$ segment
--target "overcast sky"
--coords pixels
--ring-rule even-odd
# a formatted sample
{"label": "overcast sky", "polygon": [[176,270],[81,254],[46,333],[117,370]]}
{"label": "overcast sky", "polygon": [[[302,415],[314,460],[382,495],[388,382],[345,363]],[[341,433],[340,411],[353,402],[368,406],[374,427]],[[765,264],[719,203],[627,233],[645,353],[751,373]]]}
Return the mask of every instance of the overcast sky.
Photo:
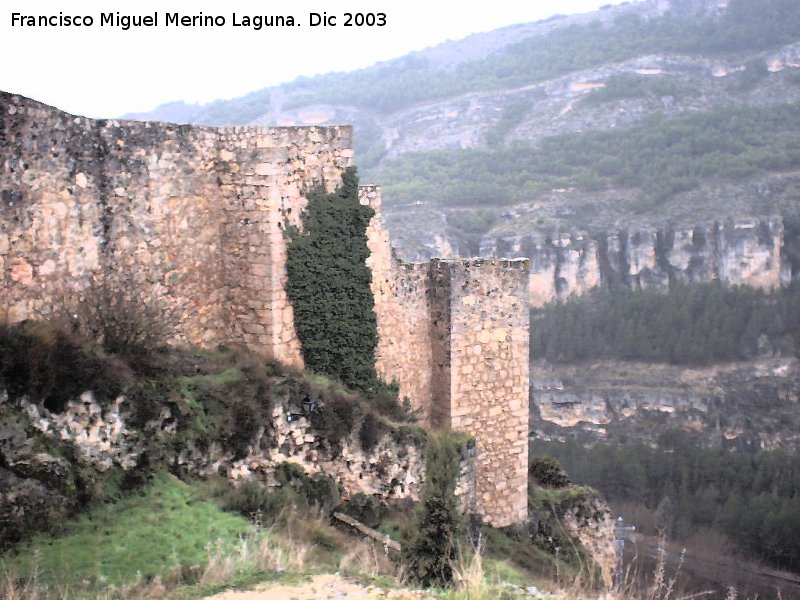
{"label": "overcast sky", "polygon": [[[25,95],[74,113],[97,117],[113,117],[129,112],[149,110],[162,103],[175,100],[205,103],[218,98],[231,98],[265,87],[320,73],[351,70],[474,33],[561,14],[589,11],[622,0],[495,0],[478,4],[481,9],[470,9],[468,3],[414,0],[286,0],[271,1],[229,0],[148,0],[132,1],[63,0],[4,0],[0,12],[0,89]],[[93,27],[47,28],[12,27],[12,12],[28,15],[89,15],[95,19]],[[100,12],[143,15],[160,13],[159,27],[127,30],[99,26]],[[228,25],[220,28],[177,28],[164,26],[164,13],[223,15]],[[300,25],[292,28],[251,28],[231,26],[234,11],[241,22],[244,15],[293,15]],[[386,27],[342,27],[344,12],[385,12]],[[309,12],[338,15],[338,27],[309,27]]]}

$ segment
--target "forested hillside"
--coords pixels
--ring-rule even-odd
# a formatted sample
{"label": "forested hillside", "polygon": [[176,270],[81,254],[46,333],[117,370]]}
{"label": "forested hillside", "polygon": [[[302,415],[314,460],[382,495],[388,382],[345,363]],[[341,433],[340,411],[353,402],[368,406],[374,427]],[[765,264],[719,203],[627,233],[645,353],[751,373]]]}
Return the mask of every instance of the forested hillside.
{"label": "forested hillside", "polygon": [[718,283],[688,286],[676,284],[667,293],[651,290],[605,289],[532,311],[531,355],[558,363],[608,359],[646,361],[695,366],[727,361],[746,360],[763,355],[797,356],[800,349],[800,284],[796,282],[786,288],[767,292],[744,286],[725,287]]}
{"label": "forested hillside", "polygon": [[[537,147],[514,145],[508,147],[411,153],[387,162],[377,170],[376,178],[392,192],[386,201],[406,203],[421,197],[446,205],[486,205],[503,206],[534,199],[554,188],[571,188],[587,192],[613,188],[629,188],[639,195],[638,209],[644,210],[667,201],[677,193],[691,190],[715,180],[739,181],[772,171],[786,171],[800,166],[800,108],[795,104],[782,104],[770,108],[726,107],[669,118],[657,113],[636,126],[619,130],[564,134],[543,139]],[[623,77],[619,82],[593,92],[585,100],[600,96],[598,102],[610,95],[646,95],[653,80],[643,80],[630,86]]]}
{"label": "forested hillside", "polygon": [[[660,224],[673,218],[689,224],[699,207],[718,218],[783,214],[797,209],[793,188],[800,164],[800,4],[786,0],[674,0],[668,3],[645,0],[605,8],[585,15],[561,16],[475,35],[352,72],[332,73],[257,91],[240,98],[195,107],[175,102],[136,118],[157,118],[217,125],[256,123],[293,125],[349,122],[355,125],[356,157],[363,180],[382,184],[386,223],[402,255],[413,260],[486,248],[501,252],[498,238],[572,227],[590,231],[621,220]],[[752,188],[776,187],[770,195],[751,202]]]}

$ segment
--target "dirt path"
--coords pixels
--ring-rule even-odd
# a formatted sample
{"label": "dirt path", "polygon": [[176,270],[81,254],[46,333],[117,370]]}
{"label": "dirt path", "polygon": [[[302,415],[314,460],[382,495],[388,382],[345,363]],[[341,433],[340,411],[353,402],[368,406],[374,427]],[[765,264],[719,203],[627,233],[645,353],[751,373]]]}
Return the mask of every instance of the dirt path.
{"label": "dirt path", "polygon": [[250,591],[228,591],[212,596],[207,600],[341,600],[386,598],[398,600],[424,600],[430,599],[434,597],[422,591],[402,590],[387,590],[376,586],[359,584],[349,581],[338,574],[323,574],[313,577],[309,582],[293,585],[263,584]]}

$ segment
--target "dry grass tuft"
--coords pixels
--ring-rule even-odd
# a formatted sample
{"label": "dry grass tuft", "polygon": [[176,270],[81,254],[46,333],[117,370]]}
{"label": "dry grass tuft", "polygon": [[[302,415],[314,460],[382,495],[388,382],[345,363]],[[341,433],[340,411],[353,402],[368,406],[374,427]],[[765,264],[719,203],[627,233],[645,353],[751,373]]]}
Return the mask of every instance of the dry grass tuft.
{"label": "dry grass tuft", "polygon": [[397,569],[387,555],[383,547],[372,540],[362,539],[357,542],[341,559],[339,563],[339,571],[346,575],[363,576],[373,578],[380,576],[386,576],[393,577],[397,575]]}
{"label": "dry grass tuft", "polygon": [[[686,550],[682,550],[679,560],[672,577],[668,577],[666,562],[667,564],[666,541],[662,538],[659,544],[657,561],[650,582],[642,592],[635,583],[639,579],[638,572],[628,569],[625,575],[625,582],[619,597],[626,600],[693,600],[715,595],[712,590],[706,590],[689,594],[679,594],[675,586],[684,565]],[[735,590],[731,587],[725,600],[736,600]],[[730,597],[731,589],[735,595]]]}
{"label": "dry grass tuft", "polygon": [[[312,549],[312,544],[296,534],[291,527],[287,527],[278,537],[272,529],[264,529],[256,522],[247,536],[242,537],[236,545],[232,547],[219,543],[207,547],[208,560],[197,583],[204,586],[221,584],[239,574],[249,572],[272,572],[302,571],[306,568],[308,557]],[[295,514],[295,519],[301,523],[306,521],[305,516],[301,517]],[[312,523],[316,519],[308,518]]]}
{"label": "dry grass tuft", "polygon": [[485,549],[485,541],[480,534],[478,539],[471,543],[471,547],[467,551],[459,544],[457,550],[456,560],[451,564],[456,590],[465,594],[466,598],[473,600],[480,600],[490,597],[490,591],[485,578],[483,563],[483,556]]}
{"label": "dry grass tuft", "polygon": [[0,598],[3,600],[45,600],[46,596],[46,590],[39,583],[40,568],[39,566],[41,561],[38,557],[38,551],[34,551],[31,564],[32,564],[28,577],[24,578],[19,578],[16,573],[9,570],[5,562],[0,559],[0,576],[2,576],[2,581],[0,581]]}

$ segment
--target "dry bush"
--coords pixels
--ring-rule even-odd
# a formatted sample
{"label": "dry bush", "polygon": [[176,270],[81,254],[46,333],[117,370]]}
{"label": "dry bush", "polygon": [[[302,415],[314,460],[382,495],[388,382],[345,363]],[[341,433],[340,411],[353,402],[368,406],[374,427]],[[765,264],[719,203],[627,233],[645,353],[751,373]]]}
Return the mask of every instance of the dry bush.
{"label": "dry bush", "polygon": [[714,592],[710,589],[689,594],[682,594],[677,591],[675,585],[680,575],[685,559],[685,548],[681,553],[680,558],[674,572],[670,578],[667,569],[666,541],[662,538],[660,542],[657,560],[652,573],[648,578],[648,582],[643,591],[641,589],[639,573],[629,567],[625,575],[621,597],[627,600],[693,600],[701,598],[714,596]]}
{"label": "dry bush", "polygon": [[299,510],[293,507],[285,507],[271,528],[262,528],[259,515],[255,515],[251,531],[233,547],[220,543],[208,547],[208,561],[199,579],[199,584],[208,585],[223,583],[238,573],[266,571],[289,572],[300,572],[306,570],[310,565],[319,563],[320,556],[329,557],[333,551],[346,547],[349,541],[347,537],[330,526],[322,511],[318,509]]}
{"label": "dry bush", "polygon": [[88,389],[96,390],[95,398],[102,403],[116,397],[127,384],[129,378],[123,365],[107,357],[97,356],[81,337],[68,332],[55,323],[26,321],[12,326],[0,325],[0,378],[11,400],[24,396],[43,404],[45,408],[54,412],[62,412],[67,403]]}
{"label": "dry bush", "polygon": [[171,322],[157,299],[125,295],[109,289],[101,283],[82,292],[79,303],[65,302],[65,307],[69,304],[74,306],[62,309],[59,319],[80,334],[97,342],[109,354],[118,356],[127,362],[135,371],[149,375],[157,365],[153,359],[159,348],[163,348],[174,334],[176,324]]}
{"label": "dry bush", "polygon": [[200,585],[214,585],[223,583],[239,573],[267,571],[279,572],[290,571],[301,571],[306,568],[311,547],[307,542],[292,536],[289,531],[276,536],[273,529],[262,529],[259,524],[255,523],[249,535],[241,538],[235,546],[231,547],[219,542],[212,546],[207,546],[208,560],[199,579]]}
{"label": "dry bush", "polygon": [[280,535],[307,547],[312,560],[321,558],[327,559],[334,551],[349,547],[352,542],[350,537],[330,525],[328,517],[323,508],[319,507],[311,507],[301,510],[290,507],[284,510],[278,522]]}

